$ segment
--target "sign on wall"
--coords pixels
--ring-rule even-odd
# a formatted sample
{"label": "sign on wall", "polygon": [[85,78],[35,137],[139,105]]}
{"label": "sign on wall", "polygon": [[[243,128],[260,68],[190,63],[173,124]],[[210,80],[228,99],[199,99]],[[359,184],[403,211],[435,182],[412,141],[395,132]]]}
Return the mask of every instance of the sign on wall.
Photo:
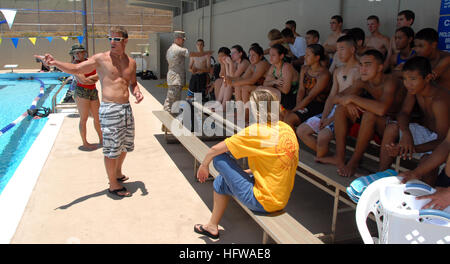
{"label": "sign on wall", "polygon": [[450,52],[450,0],[441,0],[441,6],[439,24],[438,28],[439,38],[439,46],[438,46],[440,50],[444,50],[448,52]]}

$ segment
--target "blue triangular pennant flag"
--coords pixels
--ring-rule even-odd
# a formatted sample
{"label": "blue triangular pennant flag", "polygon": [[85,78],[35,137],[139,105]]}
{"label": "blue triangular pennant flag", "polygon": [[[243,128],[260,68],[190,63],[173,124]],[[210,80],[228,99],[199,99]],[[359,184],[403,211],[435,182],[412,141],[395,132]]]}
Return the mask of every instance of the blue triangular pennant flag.
{"label": "blue triangular pennant flag", "polygon": [[54,37],[46,37],[46,40],[47,38],[50,43],[51,43],[53,38]]}
{"label": "blue triangular pennant flag", "polygon": [[83,42],[84,37],[82,36],[78,36],[77,38],[79,42],[79,44],[82,44]]}
{"label": "blue triangular pennant flag", "polygon": [[17,47],[19,38],[11,38],[12,41],[15,47],[16,49]]}

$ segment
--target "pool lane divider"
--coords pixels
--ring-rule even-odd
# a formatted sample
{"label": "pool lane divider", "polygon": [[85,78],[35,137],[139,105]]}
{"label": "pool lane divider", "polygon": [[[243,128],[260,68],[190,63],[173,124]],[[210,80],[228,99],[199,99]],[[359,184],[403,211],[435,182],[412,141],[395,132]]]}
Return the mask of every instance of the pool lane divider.
{"label": "pool lane divider", "polygon": [[[28,112],[28,108],[24,113],[15,120],[0,130],[0,136],[4,134],[20,122],[26,117],[28,116]],[[40,91],[38,95],[33,101],[30,108],[29,109],[35,109],[38,101],[44,94],[44,87],[45,85],[43,81],[38,78],[35,78],[33,79],[39,82],[40,82]]]}

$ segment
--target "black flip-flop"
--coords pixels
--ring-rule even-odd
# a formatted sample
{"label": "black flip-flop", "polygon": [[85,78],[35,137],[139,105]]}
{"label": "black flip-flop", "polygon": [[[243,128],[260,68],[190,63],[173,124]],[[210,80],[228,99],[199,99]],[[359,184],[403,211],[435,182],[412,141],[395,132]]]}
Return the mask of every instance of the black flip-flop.
{"label": "black flip-flop", "polygon": [[121,197],[130,197],[131,195],[132,194],[128,195],[122,195],[118,193],[121,192],[127,192],[127,190],[124,186],[123,188],[115,190],[112,190],[108,189],[108,192],[111,194]]}
{"label": "black flip-flop", "polygon": [[117,178],[118,181],[123,182],[124,182],[129,179],[128,177],[124,176],[120,178]]}
{"label": "black flip-flop", "polygon": [[218,239],[219,237],[219,233],[216,235],[215,235],[204,229],[203,230],[203,226],[200,224],[198,224],[194,226],[194,232],[198,233],[199,234],[207,236],[213,239]]}

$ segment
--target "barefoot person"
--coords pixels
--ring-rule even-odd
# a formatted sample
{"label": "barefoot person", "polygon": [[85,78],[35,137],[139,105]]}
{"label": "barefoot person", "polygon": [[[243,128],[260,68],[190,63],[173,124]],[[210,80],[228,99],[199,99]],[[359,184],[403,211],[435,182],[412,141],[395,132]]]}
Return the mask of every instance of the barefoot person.
{"label": "barefoot person", "polygon": [[[425,162],[428,156],[444,139],[449,128],[449,111],[450,93],[446,88],[436,85],[432,80],[431,66],[428,60],[423,57],[417,56],[407,61],[402,69],[403,74],[404,84],[408,92],[401,109],[397,116],[397,123],[390,124],[386,129],[383,137],[383,141],[381,145],[379,171],[387,170],[391,165],[395,156],[399,155],[404,159],[411,159],[413,155],[417,158],[421,159],[420,163]],[[416,101],[424,113],[424,117],[419,124],[410,122],[410,117]],[[437,174],[436,171],[429,173],[426,181],[431,185]]]}
{"label": "barefoot person", "polygon": [[[94,126],[99,138],[99,146],[103,142],[99,119],[99,108],[100,104],[98,96],[98,92],[95,84],[98,80],[98,76],[95,69],[93,71],[87,74],[78,74],[74,75],[76,79],[76,85],[74,95],[80,117],[79,128],[84,150],[92,150],[98,147],[97,146],[89,143],[86,137],[87,133],[86,126],[90,111],[92,114]],[[82,45],[74,44],[69,54],[73,55],[73,63],[80,63],[87,60],[85,48]]]}
{"label": "barefoot person", "polygon": [[289,102],[295,102],[293,107],[287,110],[283,120],[294,129],[300,124],[309,118],[322,112],[324,107],[325,101],[329,94],[330,88],[331,75],[327,68],[323,67],[320,62],[322,61],[325,56],[323,47],[319,44],[312,44],[306,49],[305,64],[300,71],[299,88],[296,97],[290,96]]}
{"label": "barefoot person", "polygon": [[[383,73],[384,57],[378,50],[369,50],[364,53],[360,60],[360,70],[361,80],[348,89],[345,94],[336,96],[335,102],[339,104],[336,110],[335,117],[336,156],[332,157],[325,157],[317,160],[320,162],[335,164],[338,168],[338,174],[344,177],[350,177],[354,175],[361,159],[369,143],[374,137],[375,133],[382,136],[388,120],[393,118],[397,112],[403,98],[397,84],[397,79]],[[350,160],[346,164],[345,160],[346,140],[348,133],[350,124],[357,123],[360,119],[360,127],[354,152]],[[366,95],[361,96],[361,92],[366,92]]]}
{"label": "barefoot person", "polygon": [[134,120],[129,100],[130,92],[136,99],[135,103],[140,103],[144,98],[140,90],[136,80],[136,62],[125,53],[125,48],[128,41],[128,35],[126,30],[121,27],[112,27],[109,38],[111,47],[110,51],[96,54],[84,61],[78,64],[65,63],[54,59],[52,55],[46,54],[44,60],[48,65],[55,66],[65,72],[72,74],[84,74],[89,73],[96,69],[102,88],[102,100],[99,111],[101,128],[103,133],[103,147],[104,161],[109,181],[109,192],[118,196],[131,196],[130,192],[124,187],[119,182],[129,179],[122,174],[122,165],[127,153],[134,150]]}
{"label": "barefoot person", "polygon": [[[255,90],[250,97],[252,109],[251,113],[256,115],[261,122],[254,123],[233,136],[212,147],[206,155],[198,170],[197,177],[202,184],[209,176],[209,167],[211,160],[219,175],[215,179],[213,185],[214,204],[211,217],[206,224],[198,224],[193,227],[195,232],[215,239],[219,238],[218,226],[228,204],[231,195],[236,197],[240,202],[253,211],[261,213],[269,213],[281,210],[286,206],[293,188],[298,159],[299,146],[294,131],[277,117],[279,109],[271,109],[280,105],[273,102],[278,100],[267,90]],[[249,171],[241,169],[236,160],[248,156]]]}

